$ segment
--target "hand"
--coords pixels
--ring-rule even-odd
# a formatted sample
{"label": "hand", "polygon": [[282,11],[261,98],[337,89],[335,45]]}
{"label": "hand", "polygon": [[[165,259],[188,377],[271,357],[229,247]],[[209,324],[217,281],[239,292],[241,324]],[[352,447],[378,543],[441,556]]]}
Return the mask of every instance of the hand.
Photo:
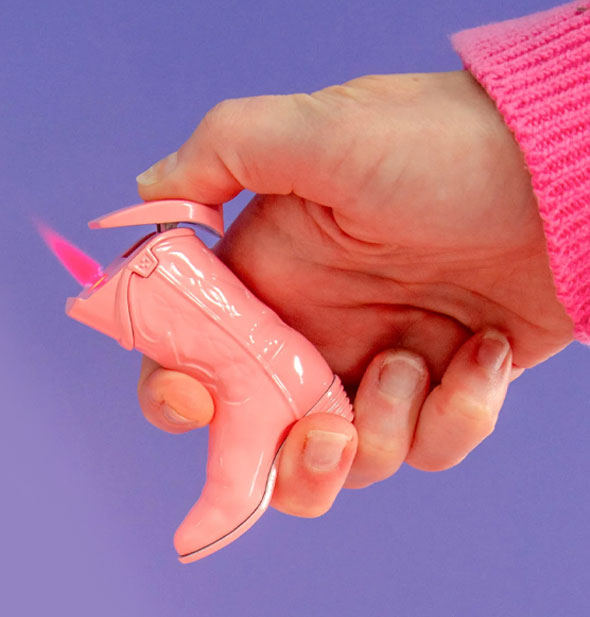
{"label": "hand", "polygon": [[[356,423],[323,414],[303,418],[292,429],[282,455],[273,505],[288,513],[313,517],[328,510],[342,485],[359,488],[392,475],[404,461],[422,470],[442,470],[458,463],[493,430],[510,381],[571,343],[573,326],[555,294],[540,217],[521,152],[494,105],[467,71],[439,74],[368,76],[308,95],[268,96],[225,101],[210,111],[180,150],[159,162],[138,179],[140,195],[147,200],[180,197],[206,203],[225,203],[245,188],[257,193],[216,248],[217,253],[254,293],[315,344],[355,398]],[[180,432],[209,423],[214,411],[208,392],[190,377],[161,368],[146,358],[140,375],[139,396],[146,417],[165,431]],[[163,400],[185,421],[163,414]]]}

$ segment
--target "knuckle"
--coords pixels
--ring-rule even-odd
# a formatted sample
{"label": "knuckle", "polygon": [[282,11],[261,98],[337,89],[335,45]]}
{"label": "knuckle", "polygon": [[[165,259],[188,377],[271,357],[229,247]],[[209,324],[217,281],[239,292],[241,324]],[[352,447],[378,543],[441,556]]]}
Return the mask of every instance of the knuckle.
{"label": "knuckle", "polygon": [[360,93],[359,89],[354,87],[355,85],[352,81],[342,84],[337,84],[328,86],[319,92],[325,95],[342,100],[350,100],[358,103]]}
{"label": "knuckle", "polygon": [[278,145],[282,147],[281,141],[293,118],[291,95],[266,95],[260,96],[224,100],[212,108],[203,119],[197,130],[200,135],[205,137],[204,141],[215,144],[215,151],[220,161],[241,184],[256,187],[255,192],[264,192],[256,188],[265,185],[264,174],[262,170],[267,152],[272,152]]}
{"label": "knuckle", "polygon": [[445,471],[459,464],[467,457],[468,453],[463,451],[459,454],[435,447],[427,442],[419,443],[419,440],[415,440],[404,462],[410,466],[421,471],[435,473]]}
{"label": "knuckle", "polygon": [[[355,483],[356,488],[366,487],[373,483],[383,481],[395,474],[399,469],[409,449],[409,443],[402,444],[398,441],[391,439],[384,439],[373,435],[369,437],[363,435],[359,440],[359,445],[356,458],[357,472],[349,474],[350,481]],[[362,474],[357,471],[362,470]]]}
{"label": "knuckle", "polygon": [[252,127],[252,131],[256,130],[258,125],[272,121],[285,104],[289,104],[298,95],[262,95],[253,97],[229,98],[218,103],[208,111],[202,121],[203,127],[216,131],[225,131],[237,126],[245,126]]}
{"label": "knuckle", "polygon": [[211,119],[222,118],[228,115],[233,115],[244,99],[242,98],[228,98],[220,101],[212,107],[209,111],[206,116]]}
{"label": "knuckle", "polygon": [[381,464],[385,464],[389,462],[393,459],[399,457],[400,446],[399,441],[393,438],[388,438],[380,435],[365,431],[361,435],[359,439],[359,450],[362,451],[363,455],[369,457],[375,462]]}
{"label": "knuckle", "polygon": [[457,392],[448,400],[448,406],[451,411],[456,417],[459,423],[465,424],[478,433],[486,436],[492,433],[495,427],[496,419],[496,415],[488,403],[484,400],[476,400],[462,393]]}
{"label": "knuckle", "polygon": [[243,99],[227,99],[218,103],[207,112],[200,124],[199,129],[214,134],[223,133],[228,130],[231,130],[232,126],[240,116],[240,110]]}

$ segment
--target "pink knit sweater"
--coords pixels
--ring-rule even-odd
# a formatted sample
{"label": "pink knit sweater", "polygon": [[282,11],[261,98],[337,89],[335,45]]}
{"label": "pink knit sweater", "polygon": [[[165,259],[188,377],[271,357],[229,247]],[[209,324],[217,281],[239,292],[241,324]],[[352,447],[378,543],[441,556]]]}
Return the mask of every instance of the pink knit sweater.
{"label": "pink knit sweater", "polygon": [[548,11],[525,17],[460,32],[452,37],[452,42],[467,68],[492,97],[523,150],[544,225],[548,251],[558,297],[574,322],[576,339],[590,344],[590,1],[579,0]]}

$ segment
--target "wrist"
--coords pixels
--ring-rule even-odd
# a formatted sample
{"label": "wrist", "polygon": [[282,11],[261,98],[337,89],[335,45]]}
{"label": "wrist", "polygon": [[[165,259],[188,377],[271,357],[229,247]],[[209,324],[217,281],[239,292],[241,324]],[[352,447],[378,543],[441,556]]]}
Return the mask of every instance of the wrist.
{"label": "wrist", "polygon": [[580,12],[579,1],[531,16],[461,32],[453,37],[453,45],[463,59],[465,66],[483,86],[495,103],[522,149],[543,224],[551,268],[558,296],[574,323],[576,338],[590,344],[590,225],[590,178],[587,172],[590,162],[590,83],[587,78],[590,67],[590,10]]}

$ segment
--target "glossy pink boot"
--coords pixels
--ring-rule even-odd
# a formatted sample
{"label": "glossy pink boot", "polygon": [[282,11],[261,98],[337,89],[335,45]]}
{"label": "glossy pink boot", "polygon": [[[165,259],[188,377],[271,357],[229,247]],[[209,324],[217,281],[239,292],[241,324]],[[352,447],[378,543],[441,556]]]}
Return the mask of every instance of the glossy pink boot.
{"label": "glossy pink boot", "polygon": [[253,525],[268,507],[276,479],[276,456],[292,424],[307,413],[321,412],[336,413],[352,421],[352,408],[340,382],[315,347],[248,291],[238,278],[187,228],[176,228],[178,221],[205,225],[221,234],[223,230],[221,209],[183,201],[173,200],[142,204],[111,213],[89,224],[94,228],[156,223],[159,231],[146,237],[110,265],[102,278],[76,298],[68,298],[66,314],[116,339],[126,349],[135,348],[167,368],[185,372],[200,381],[211,392],[216,411],[210,427],[207,478],[200,497],[175,533],[175,546],[182,562],[195,561],[227,545]]}

